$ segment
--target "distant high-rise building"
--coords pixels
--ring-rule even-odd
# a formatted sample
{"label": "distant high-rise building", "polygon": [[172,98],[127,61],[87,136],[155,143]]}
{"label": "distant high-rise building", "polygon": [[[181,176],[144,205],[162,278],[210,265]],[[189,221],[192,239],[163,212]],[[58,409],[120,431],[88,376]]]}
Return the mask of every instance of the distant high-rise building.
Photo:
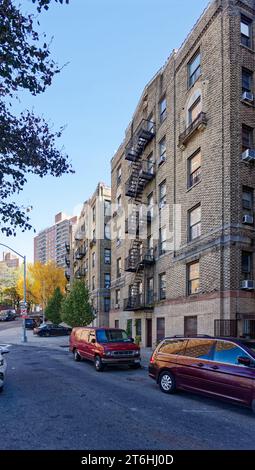
{"label": "distant high-rise building", "polygon": [[77,220],[77,216],[69,217],[61,212],[55,215],[55,223],[54,225],[43,230],[34,238],[34,262],[39,261],[44,264],[50,261],[54,261],[59,267],[65,267],[65,244],[69,242],[69,229],[70,225],[76,224]]}
{"label": "distant high-rise building", "polygon": [[19,268],[19,258],[13,255],[12,253],[8,252],[3,252],[2,257],[2,261],[7,267],[16,269]]}

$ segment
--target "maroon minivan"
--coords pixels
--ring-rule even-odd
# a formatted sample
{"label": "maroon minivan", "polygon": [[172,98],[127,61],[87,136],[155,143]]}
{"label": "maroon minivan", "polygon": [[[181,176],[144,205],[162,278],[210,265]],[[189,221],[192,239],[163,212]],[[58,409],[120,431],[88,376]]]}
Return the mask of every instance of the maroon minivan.
{"label": "maroon minivan", "polygon": [[133,368],[140,368],[140,348],[135,344],[133,339],[129,337],[123,329],[109,328],[79,327],[74,327],[70,336],[69,349],[74,355],[74,360],[79,361],[82,359],[87,359],[93,361],[97,371],[103,371],[106,365],[121,365],[125,364]]}
{"label": "maroon minivan", "polygon": [[255,411],[255,340],[230,338],[218,338],[206,336],[194,337],[181,337],[177,337],[165,338],[157,347],[151,357],[149,367],[149,375],[159,384],[161,391],[168,393],[172,393],[177,389],[181,389],[230,400],[234,402],[249,406]]}

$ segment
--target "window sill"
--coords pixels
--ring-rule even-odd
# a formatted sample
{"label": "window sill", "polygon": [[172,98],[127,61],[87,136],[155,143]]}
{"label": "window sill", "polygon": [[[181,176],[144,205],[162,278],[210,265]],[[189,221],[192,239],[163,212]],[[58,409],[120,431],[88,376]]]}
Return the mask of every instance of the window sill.
{"label": "window sill", "polygon": [[249,107],[254,108],[255,108],[254,101],[252,102],[247,101],[241,98],[240,100],[242,104],[243,104]]}
{"label": "window sill", "polygon": [[188,188],[187,188],[186,192],[189,192],[190,191],[201,183],[202,179],[196,183],[193,184],[193,185]]}
{"label": "window sill", "polygon": [[160,118],[159,122],[159,127],[166,121],[167,117],[167,114],[164,118],[164,119],[161,120]]}
{"label": "window sill", "polygon": [[246,50],[254,54],[255,53],[254,49],[247,46],[241,43],[240,42],[240,46]]}
{"label": "window sill", "polygon": [[191,240],[187,240],[187,246],[189,246],[197,242],[198,240],[199,242],[202,238],[202,235],[199,236]]}
{"label": "window sill", "polygon": [[163,160],[158,162],[158,168],[165,164],[166,162],[166,158]]}
{"label": "window sill", "polygon": [[197,78],[192,85],[189,86],[188,84],[187,93],[189,93],[189,92],[194,86],[198,81],[199,80],[201,79],[202,75],[202,73],[200,73],[200,74]]}

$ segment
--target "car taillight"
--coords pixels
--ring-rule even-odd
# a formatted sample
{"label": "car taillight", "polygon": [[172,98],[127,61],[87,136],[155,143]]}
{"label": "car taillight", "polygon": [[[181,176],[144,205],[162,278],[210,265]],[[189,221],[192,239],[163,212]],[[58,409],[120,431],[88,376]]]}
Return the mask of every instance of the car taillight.
{"label": "car taillight", "polygon": [[154,355],[152,354],[150,359],[150,363],[154,363],[155,362]]}

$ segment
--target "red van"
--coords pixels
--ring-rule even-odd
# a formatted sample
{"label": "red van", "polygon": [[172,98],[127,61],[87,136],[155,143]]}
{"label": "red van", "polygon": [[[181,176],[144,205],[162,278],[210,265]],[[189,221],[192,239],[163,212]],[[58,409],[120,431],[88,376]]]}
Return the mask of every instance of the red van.
{"label": "red van", "polygon": [[135,344],[133,338],[128,337],[127,333],[121,329],[112,328],[74,327],[72,331],[69,342],[69,349],[74,354],[74,358],[77,362],[84,358],[93,361],[97,371],[103,371],[106,365],[128,365],[132,368],[140,368],[140,348]]}

